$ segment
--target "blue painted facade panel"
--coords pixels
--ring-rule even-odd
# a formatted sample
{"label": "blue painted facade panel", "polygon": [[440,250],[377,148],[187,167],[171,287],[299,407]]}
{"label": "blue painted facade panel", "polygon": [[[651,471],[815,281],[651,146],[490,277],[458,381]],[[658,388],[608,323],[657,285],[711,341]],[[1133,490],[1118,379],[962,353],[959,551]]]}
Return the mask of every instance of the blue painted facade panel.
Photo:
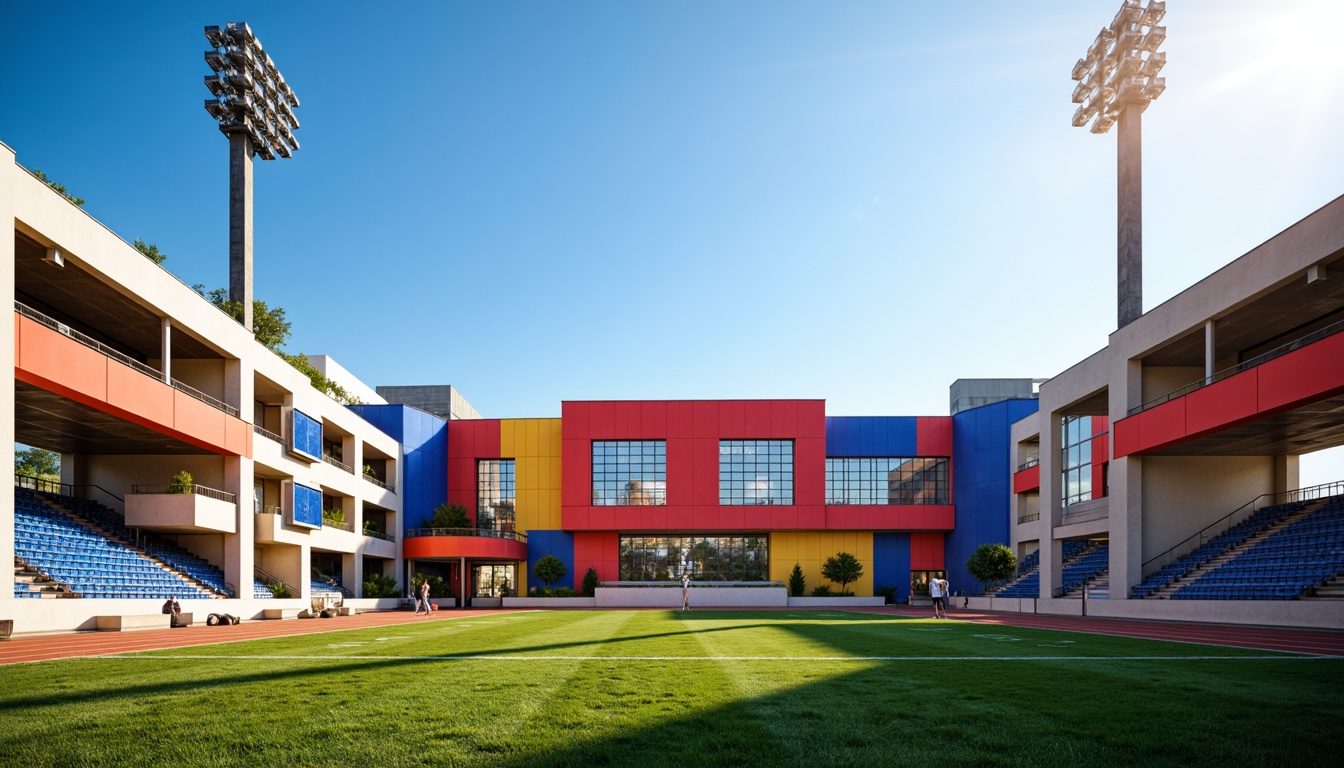
{"label": "blue painted facade panel", "polygon": [[377,428],[395,439],[401,444],[403,465],[401,483],[398,492],[402,500],[402,537],[408,528],[422,527],[425,519],[433,516],[434,509],[447,501],[447,472],[448,438],[447,421],[436,416],[406,405],[353,405],[349,408]]}
{"label": "blue painted facade panel", "polygon": [[910,535],[906,533],[873,533],[873,582],[875,587],[888,586],[897,586],[897,602],[907,600],[909,596],[911,563],[910,544]]}
{"label": "blue painted facade panel", "polygon": [[955,529],[945,537],[944,551],[946,576],[954,592],[977,593],[980,589],[965,569],[965,562],[982,543],[1010,543],[1011,442],[1010,425],[1035,412],[1039,401],[1032,400],[1009,400],[964,411],[953,416],[953,498],[956,509]]}
{"label": "blue painted facade panel", "polygon": [[890,417],[826,417],[826,456],[831,458],[854,457],[894,457],[917,456],[917,417],[894,416]]}
{"label": "blue painted facade panel", "polygon": [[321,529],[323,520],[322,513],[323,496],[321,490],[295,483],[293,487],[293,492],[291,524]]}
{"label": "blue painted facade panel", "polygon": [[548,554],[554,555],[562,561],[566,567],[567,575],[558,582],[554,583],[552,587],[572,585],[580,585],[584,574],[576,573],[574,567],[574,533],[558,530],[532,530],[527,533],[528,542],[527,581],[529,587],[540,587],[545,585],[533,576],[533,570],[540,558]]}
{"label": "blue painted facade panel", "polygon": [[292,451],[302,454],[316,461],[320,461],[323,455],[322,444],[322,424],[295,408],[292,412],[292,423],[291,427],[292,441]]}

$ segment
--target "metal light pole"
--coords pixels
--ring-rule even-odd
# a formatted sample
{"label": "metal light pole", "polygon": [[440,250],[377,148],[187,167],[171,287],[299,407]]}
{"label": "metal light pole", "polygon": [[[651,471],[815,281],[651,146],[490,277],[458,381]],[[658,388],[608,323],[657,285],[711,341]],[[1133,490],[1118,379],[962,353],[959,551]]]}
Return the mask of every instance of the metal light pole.
{"label": "metal light pole", "polygon": [[1123,327],[1142,314],[1142,179],[1141,113],[1165,90],[1165,79],[1156,75],[1166,63],[1166,54],[1157,51],[1166,36],[1166,27],[1157,25],[1165,14],[1165,1],[1151,0],[1146,8],[1141,7],[1138,0],[1125,0],[1110,26],[1101,30],[1084,57],[1072,69],[1072,79],[1079,81],[1073,92],[1072,101],[1081,105],[1074,114],[1071,124],[1080,128],[1092,120],[1091,133],[1107,133],[1113,124],[1119,123],[1117,149],[1117,203],[1118,327]]}
{"label": "metal light pole", "polygon": [[253,232],[252,157],[257,154],[264,160],[290,157],[300,146],[291,133],[300,126],[292,111],[299,106],[299,101],[245,22],[229,22],[223,30],[216,26],[206,26],[203,31],[213,49],[205,52],[205,60],[215,74],[205,76],[204,83],[216,98],[204,101],[206,110],[219,121],[219,129],[229,138],[230,206],[230,272],[229,299],[243,306],[244,325],[249,331],[253,329]]}

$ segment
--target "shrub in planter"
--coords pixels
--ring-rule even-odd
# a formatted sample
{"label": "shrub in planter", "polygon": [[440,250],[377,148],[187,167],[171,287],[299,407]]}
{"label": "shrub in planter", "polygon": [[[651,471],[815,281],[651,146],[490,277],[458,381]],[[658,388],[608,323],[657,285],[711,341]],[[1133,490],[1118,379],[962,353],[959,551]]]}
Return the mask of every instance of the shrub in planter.
{"label": "shrub in planter", "polygon": [[806,593],[806,580],[799,563],[795,563],[787,583],[789,595],[801,597]]}
{"label": "shrub in planter", "polygon": [[545,583],[548,590],[553,582],[560,580],[568,573],[567,568],[559,558],[552,554],[546,554],[539,559],[533,569],[533,574],[536,578]]}
{"label": "shrub in planter", "polygon": [[573,589],[569,587],[561,587],[554,590],[554,596],[564,598],[574,597],[575,593]]}
{"label": "shrub in planter", "polygon": [[587,597],[594,597],[596,588],[599,586],[599,579],[595,568],[588,568],[582,581],[582,596]]}
{"label": "shrub in planter", "polygon": [[284,584],[278,583],[269,583],[265,585],[271,592],[273,597],[279,599],[285,599],[290,597],[290,594]]}
{"label": "shrub in planter", "polygon": [[814,588],[811,594],[814,597],[827,597],[834,596],[829,585],[821,585]]}
{"label": "shrub in planter", "polygon": [[551,597],[554,596],[552,592],[549,588],[542,588],[534,587],[529,590],[528,597],[539,598]]}
{"label": "shrub in planter", "polygon": [[845,589],[848,583],[856,582],[863,574],[863,566],[853,554],[845,552],[839,552],[835,556],[827,558],[822,568],[822,575],[829,580],[840,584],[841,594],[845,594]]}
{"label": "shrub in planter", "polygon": [[885,604],[896,604],[898,595],[898,587],[890,585],[884,585],[875,587],[874,594],[885,597]]}
{"label": "shrub in planter", "polygon": [[172,494],[189,494],[194,492],[194,480],[192,474],[185,470],[182,470],[175,474],[168,486],[167,493]]}
{"label": "shrub in planter", "polygon": [[363,595],[367,598],[385,598],[400,597],[397,587],[397,582],[389,577],[379,574],[374,574],[366,577],[363,583]]}

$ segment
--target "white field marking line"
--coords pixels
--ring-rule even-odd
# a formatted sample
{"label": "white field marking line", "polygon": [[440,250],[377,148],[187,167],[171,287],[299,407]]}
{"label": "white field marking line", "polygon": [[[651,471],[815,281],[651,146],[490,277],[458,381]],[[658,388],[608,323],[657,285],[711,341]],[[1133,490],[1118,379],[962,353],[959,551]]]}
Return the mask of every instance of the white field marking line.
{"label": "white field marking line", "polygon": [[152,652],[134,652],[126,654],[79,657],[89,659],[131,660],[282,660],[305,661],[609,661],[691,661],[714,662],[734,661],[803,662],[830,661],[843,662],[898,661],[918,662],[967,661],[1188,661],[1344,660],[1344,657],[1307,654],[1259,655],[1249,656],[1052,656],[624,656],[532,655],[434,655],[430,656],[356,655],[287,655],[269,654],[247,655],[167,654]]}

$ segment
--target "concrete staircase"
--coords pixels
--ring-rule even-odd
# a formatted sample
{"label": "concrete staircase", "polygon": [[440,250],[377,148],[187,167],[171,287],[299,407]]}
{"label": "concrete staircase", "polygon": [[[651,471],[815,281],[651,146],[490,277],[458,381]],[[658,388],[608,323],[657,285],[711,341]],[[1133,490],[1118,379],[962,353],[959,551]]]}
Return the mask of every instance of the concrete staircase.
{"label": "concrete staircase", "polygon": [[1311,600],[1344,600],[1344,574],[1340,574],[1335,576],[1324,585],[1315,588],[1310,595],[1305,595],[1298,599]]}
{"label": "concrete staircase", "polygon": [[1062,598],[1067,599],[1074,598],[1081,599],[1084,587],[1089,599],[1109,599],[1109,589],[1110,585],[1109,570],[1104,570],[1086,581],[1084,586],[1064,594]]}
{"label": "concrete staircase", "polygon": [[14,581],[15,585],[25,584],[30,594],[36,593],[40,598],[72,598],[77,596],[69,590],[68,586],[55,581],[39,570],[31,566],[22,558],[15,556]]}
{"label": "concrete staircase", "polygon": [[1150,594],[1147,599],[1169,599],[1172,593],[1220,567],[1236,557],[1258,545],[1261,541],[1286,527],[1311,514],[1326,502],[1322,501],[1306,505],[1302,509],[1290,514],[1262,531],[1198,566],[1170,584]]}

